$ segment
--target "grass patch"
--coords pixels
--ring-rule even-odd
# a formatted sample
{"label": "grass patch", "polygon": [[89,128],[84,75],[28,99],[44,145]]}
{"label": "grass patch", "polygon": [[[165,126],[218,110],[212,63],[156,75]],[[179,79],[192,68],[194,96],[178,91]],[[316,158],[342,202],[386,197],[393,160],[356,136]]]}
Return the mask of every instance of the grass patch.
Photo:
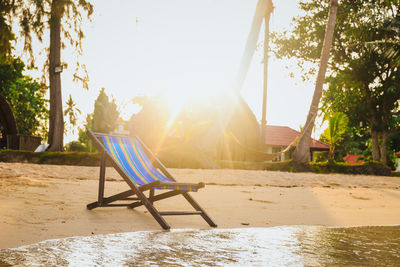
{"label": "grass patch", "polygon": [[[303,172],[326,173],[358,174],[388,176],[392,175],[390,168],[378,162],[366,162],[362,164],[350,164],[338,162],[320,162],[305,164],[297,164],[290,160],[291,161],[271,162],[249,162],[227,161],[221,161],[220,166],[224,168],[243,169],[266,170],[276,171],[293,172]],[[400,172],[398,172],[399,177],[400,176]]]}
{"label": "grass patch", "polygon": [[64,165],[87,166],[99,166],[100,162],[100,153],[76,152],[35,152],[27,151],[5,150],[0,150],[0,162],[7,162],[14,163],[18,162],[29,163],[43,164]]}
{"label": "grass patch", "polygon": [[399,177],[400,177],[400,171],[392,171],[392,176]]}
{"label": "grass patch", "polygon": [[[350,164],[338,162],[313,162],[309,164],[297,164],[292,161],[270,162],[257,162],[235,161],[229,161],[221,160],[216,163],[222,168],[253,170],[265,170],[291,172],[337,173],[350,174],[380,175],[381,176],[395,176],[400,177],[400,171],[392,172],[390,168],[378,162],[366,162],[362,164]],[[0,150],[0,162],[8,162],[13,163],[17,162],[43,164],[65,165],[84,166],[99,166],[101,153],[75,152],[41,152],[37,153],[29,151]],[[171,168],[210,168],[208,164],[204,164],[205,160],[201,158],[198,154],[192,153],[173,153],[169,151],[166,153],[160,153],[158,156],[165,166]],[[107,162],[110,167],[110,162]]]}
{"label": "grass patch", "polygon": [[383,176],[391,176],[392,173],[390,168],[379,162],[365,162],[361,164],[350,164],[342,162],[319,162],[315,163],[310,163],[310,165],[313,169],[314,172],[327,173],[332,173],[355,174],[376,175]]}

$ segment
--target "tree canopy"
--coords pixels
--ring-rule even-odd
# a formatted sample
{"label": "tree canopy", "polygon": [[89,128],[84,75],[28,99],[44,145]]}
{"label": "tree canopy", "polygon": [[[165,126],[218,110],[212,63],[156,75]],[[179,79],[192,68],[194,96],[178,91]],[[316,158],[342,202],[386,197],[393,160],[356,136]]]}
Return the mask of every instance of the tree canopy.
{"label": "tree canopy", "polygon": [[[378,40],[381,48],[383,42],[395,44],[399,39],[398,31],[393,30],[393,21],[398,21],[400,14],[399,0],[387,1],[363,0],[342,0],[338,12],[331,59],[329,65],[328,89],[324,92],[323,103],[326,109],[336,112],[344,112],[350,120],[350,125],[360,127],[360,123],[369,130],[372,138],[373,160],[380,160],[386,163],[386,145],[388,137],[399,127],[400,72],[399,65],[395,56],[388,56],[383,49],[378,49]],[[305,76],[313,72],[307,72],[305,63],[316,61],[321,50],[324,31],[324,25],[328,10],[328,1],[309,0],[300,2],[300,8],[305,11],[305,15],[293,19],[293,29],[282,33],[275,33],[276,55],[280,57],[293,57],[297,58]]]}
{"label": "tree canopy", "polygon": [[88,128],[96,132],[107,133],[111,133],[116,127],[119,120],[119,113],[114,99],[110,100],[106,93],[104,88],[102,88],[94,104],[94,111],[91,116],[88,122]]}
{"label": "tree canopy", "polygon": [[340,143],[343,139],[343,137],[346,132],[347,125],[348,121],[346,115],[343,113],[336,112],[338,113],[329,114],[329,116],[327,113],[324,119],[328,121],[328,127],[322,134],[322,140],[324,140],[330,147],[328,158],[329,162],[334,160],[334,153],[336,148]]}
{"label": "tree canopy", "polygon": [[30,77],[23,74],[25,66],[23,62],[20,59],[16,58],[6,63],[0,64],[0,94],[6,98],[10,104],[17,122],[19,133],[29,135],[38,135],[45,137],[47,132],[46,121],[48,117],[48,110],[47,108],[48,102],[45,98],[47,87],[34,80]]}
{"label": "tree canopy", "polygon": [[[94,103],[94,109],[93,113],[88,114],[86,118],[86,124],[84,129],[79,129],[78,137],[78,141],[73,141],[67,144],[66,145],[66,151],[94,151],[95,149],[91,141],[86,134],[87,129],[97,132],[106,133],[110,133],[115,130],[120,119],[120,114],[114,99],[110,100],[106,93],[104,87],[100,91],[98,96]],[[68,107],[69,105],[68,112],[75,113],[74,103],[70,97]]]}
{"label": "tree canopy", "polygon": [[[25,1],[21,0],[6,0],[0,2],[0,61],[10,55],[12,47],[11,44],[17,31],[24,43],[24,51],[30,55],[29,66],[34,67],[35,59],[34,51],[38,51],[40,49],[33,49],[33,36],[41,43],[48,29],[50,33],[50,43],[47,47],[48,57],[43,67],[43,79],[47,73],[49,78],[50,98],[49,131],[48,137],[48,141],[50,145],[49,149],[54,151],[63,150],[63,144],[64,126],[62,102],[60,71],[55,71],[66,65],[61,59],[61,51],[68,43],[80,54],[82,53],[81,40],[85,37],[82,30],[83,14],[87,14],[88,19],[93,12],[93,6],[88,0],[29,0]],[[88,89],[88,79],[85,65],[78,63],[76,73],[73,79],[77,81],[82,81],[84,88]],[[83,77],[76,74],[81,68],[83,71]]]}

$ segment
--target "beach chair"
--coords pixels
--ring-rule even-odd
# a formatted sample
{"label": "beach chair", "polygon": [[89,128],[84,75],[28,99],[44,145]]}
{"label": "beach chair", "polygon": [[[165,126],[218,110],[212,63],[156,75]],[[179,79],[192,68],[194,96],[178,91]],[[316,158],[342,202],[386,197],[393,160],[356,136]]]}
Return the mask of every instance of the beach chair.
{"label": "beach chair", "polygon": [[[97,201],[87,205],[87,209],[91,210],[98,207],[115,207],[126,206],[129,208],[135,208],[144,205],[161,227],[166,230],[170,229],[169,224],[164,220],[163,216],[174,215],[200,215],[211,227],[218,227],[214,222],[201,207],[191,196],[188,192],[195,192],[199,189],[205,187],[204,183],[181,183],[177,182],[164,166],[152,153],[138,137],[130,137],[96,133],[88,130],[87,134],[93,141],[95,145],[102,153],[100,167],[100,171],[98,197]],[[122,177],[129,186],[129,190],[108,197],[104,197],[105,176],[106,166],[106,160],[110,161],[112,165]],[[152,203],[181,194],[191,205],[195,209],[192,211],[169,211],[159,212]],[[131,203],[113,203],[117,201],[128,201]],[[165,190],[158,194],[155,194],[155,190]],[[149,191],[148,196],[144,195],[145,191]]]}

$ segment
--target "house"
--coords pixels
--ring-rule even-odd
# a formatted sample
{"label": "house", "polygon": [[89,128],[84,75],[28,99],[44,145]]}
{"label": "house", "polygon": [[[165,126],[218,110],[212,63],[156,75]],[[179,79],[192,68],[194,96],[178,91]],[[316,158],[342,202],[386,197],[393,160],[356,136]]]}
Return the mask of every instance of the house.
{"label": "house", "polygon": [[353,164],[362,164],[364,161],[358,158],[363,157],[363,155],[359,155],[347,154],[343,159],[346,163]]}
{"label": "house", "polygon": [[121,135],[129,135],[130,133],[131,132],[126,129],[127,127],[127,122],[120,118],[116,125],[116,127],[112,133],[112,134]]}
{"label": "house", "polygon": [[[187,161],[188,157],[199,159],[203,168],[214,168],[213,161],[230,161],[259,162],[273,160],[286,160],[292,158],[293,148],[282,155],[277,155],[299,137],[301,133],[286,126],[267,126],[265,144],[261,143],[260,130],[260,124],[255,115],[243,98],[239,96],[233,99],[223,98],[207,99],[206,103],[197,103],[198,110],[194,104],[187,110],[183,109],[174,116],[173,123],[169,123],[171,115],[163,106],[163,102],[156,97],[149,98],[141,103],[143,109],[130,119],[128,129],[143,140],[150,149],[157,152],[171,151],[171,155],[182,155],[182,161]],[[328,151],[330,146],[313,139],[310,144],[310,150],[311,154],[316,151]]]}
{"label": "house", "polygon": [[[273,154],[278,153],[282,151],[295,141],[297,137],[299,137],[301,133],[289,127],[285,126],[279,126],[267,125],[266,129],[265,152]],[[311,161],[313,158],[313,153],[317,151],[329,151],[329,145],[311,138],[310,145]],[[278,160],[287,160],[291,158],[293,153],[293,148],[285,153],[281,154]]]}
{"label": "house", "polygon": [[12,109],[6,98],[0,95],[0,149],[8,149],[19,150],[34,151],[41,143],[41,137],[32,136],[20,134],[19,133],[15,117],[12,111]]}
{"label": "house", "polygon": [[396,152],[395,154],[397,158],[397,164],[398,162],[396,169],[396,171],[400,171],[400,152]]}
{"label": "house", "polygon": [[0,95],[0,149],[5,149],[3,148],[12,149],[18,149],[18,145],[11,141],[16,141],[16,137],[15,139],[14,137],[15,140],[11,140],[10,136],[11,137],[17,136],[18,132],[18,130],[15,118],[10,105],[6,99],[6,98]]}

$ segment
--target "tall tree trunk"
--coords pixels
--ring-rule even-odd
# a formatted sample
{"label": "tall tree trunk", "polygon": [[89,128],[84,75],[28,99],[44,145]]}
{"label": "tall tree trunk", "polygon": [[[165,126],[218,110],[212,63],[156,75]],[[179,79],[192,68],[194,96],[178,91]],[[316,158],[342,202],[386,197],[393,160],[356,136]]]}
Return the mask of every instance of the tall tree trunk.
{"label": "tall tree trunk", "polygon": [[267,8],[264,20],[265,27],[264,44],[264,71],[263,90],[262,113],[261,125],[260,144],[260,150],[263,150],[265,146],[266,134],[266,128],[267,122],[266,118],[267,100],[268,77],[268,70],[269,54],[268,56],[269,49],[270,29],[269,25],[271,14],[273,10],[273,7],[272,0],[266,0],[268,1],[267,6]]}
{"label": "tall tree trunk", "polygon": [[[252,59],[257,46],[257,42],[262,23],[266,13],[268,0],[258,0],[250,31],[243,55],[241,60],[238,73],[233,84],[232,92],[226,95],[221,103],[220,111],[217,115],[217,119],[215,121],[205,132],[199,139],[197,146],[199,150],[206,155],[204,158],[214,159],[216,158],[217,154],[218,143],[219,143],[227,126],[240,102],[240,92],[242,88]],[[216,163],[209,164],[210,168],[217,167]]]}
{"label": "tall tree trunk", "polygon": [[328,157],[328,161],[331,162],[333,162],[334,158],[334,152],[335,146],[331,145],[330,146]]}
{"label": "tall tree trunk", "polygon": [[248,38],[245,47],[241,60],[239,67],[239,70],[235,78],[233,86],[233,91],[239,93],[242,88],[252,60],[254,54],[257,48],[257,43],[263,19],[264,19],[268,6],[268,0],[258,0],[256,8]]}
{"label": "tall tree trunk", "polygon": [[62,103],[61,81],[60,72],[56,72],[54,68],[61,66],[61,20],[63,13],[63,5],[61,0],[53,0],[51,8],[50,31],[50,43],[49,66],[50,96],[50,105],[49,128],[49,151],[63,151],[63,145],[64,125]]}
{"label": "tall tree trunk", "polygon": [[322,95],[323,83],[324,85],[326,71],[329,58],[330,50],[332,44],[333,36],[336,20],[338,1],[336,0],[330,0],[330,6],[327,25],[322,49],[321,54],[319,68],[315,88],[311,105],[309,111],[304,129],[303,129],[301,137],[296,147],[294,158],[295,163],[308,163],[310,160],[310,145],[312,130],[315,123],[315,119],[318,111],[319,102]]}
{"label": "tall tree trunk", "polygon": [[380,161],[381,155],[380,157],[379,140],[379,135],[377,131],[371,129],[371,137],[372,153],[372,157],[374,161]]}
{"label": "tall tree trunk", "polygon": [[389,135],[389,133],[383,132],[381,135],[380,151],[381,161],[382,163],[386,165],[388,164],[387,159],[387,143]]}

